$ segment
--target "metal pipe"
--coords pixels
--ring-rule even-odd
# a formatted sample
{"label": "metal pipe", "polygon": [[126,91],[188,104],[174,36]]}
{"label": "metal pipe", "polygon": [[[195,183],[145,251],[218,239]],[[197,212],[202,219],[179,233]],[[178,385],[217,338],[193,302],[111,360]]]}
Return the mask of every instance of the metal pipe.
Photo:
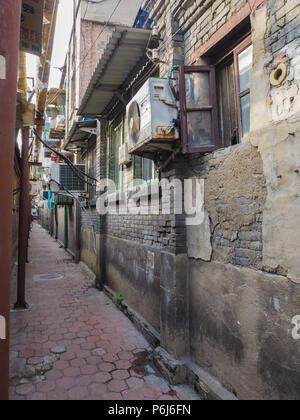
{"label": "metal pipe", "polygon": [[9,329],[10,295],[11,255],[12,206],[13,190],[14,157],[16,114],[16,98],[19,44],[20,34],[21,4],[21,0],[0,0],[0,142],[1,146],[0,161],[0,188],[1,192],[0,209],[0,257],[1,274],[0,279],[0,394],[0,400],[8,400],[9,359]]}
{"label": "metal pipe", "polygon": [[30,201],[29,194],[29,175],[30,175],[28,158],[29,152],[29,127],[22,128],[22,147],[21,170],[21,183],[19,229],[19,244],[18,267],[17,292],[17,301],[15,305],[15,309],[24,309],[28,308],[28,304],[26,303],[25,294],[26,268],[27,257],[28,237],[29,211],[29,205]]}

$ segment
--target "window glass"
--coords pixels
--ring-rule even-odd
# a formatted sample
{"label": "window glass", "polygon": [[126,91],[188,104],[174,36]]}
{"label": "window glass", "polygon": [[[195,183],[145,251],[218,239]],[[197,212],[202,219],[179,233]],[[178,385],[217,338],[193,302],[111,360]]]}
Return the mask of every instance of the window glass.
{"label": "window glass", "polygon": [[250,94],[247,94],[241,98],[241,109],[242,123],[243,137],[249,135],[250,131]]}
{"label": "window glass", "polygon": [[239,81],[239,85],[240,93],[245,91],[250,88],[250,75],[252,67],[253,59],[253,47],[251,44],[250,46],[238,55],[238,61]]}
{"label": "window glass", "polygon": [[214,144],[213,140],[212,129],[212,117],[210,111],[199,111],[195,112],[188,112],[187,116],[188,134],[188,143],[190,147],[210,146]]}
{"label": "window glass", "polygon": [[209,72],[200,72],[198,73],[188,73],[185,75],[186,89],[186,94],[187,108],[197,108],[206,107],[211,105],[210,100],[210,93],[209,76]]}
{"label": "window glass", "polygon": [[137,156],[134,156],[134,179],[148,181],[150,181],[158,178],[158,174],[155,170],[154,162],[151,160]]}

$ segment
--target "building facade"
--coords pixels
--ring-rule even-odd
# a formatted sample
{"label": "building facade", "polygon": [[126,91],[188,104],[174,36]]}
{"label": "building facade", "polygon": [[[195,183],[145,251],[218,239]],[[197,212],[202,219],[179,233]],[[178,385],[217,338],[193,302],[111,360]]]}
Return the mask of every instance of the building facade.
{"label": "building facade", "polygon": [[[89,187],[86,208],[81,217],[81,257],[96,273],[98,285],[111,294],[121,293],[126,303],[125,309],[143,328],[156,346],[155,361],[173,382],[190,380],[204,397],[251,399],[298,399],[300,395],[299,343],[295,337],[295,318],[300,312],[300,262],[298,254],[299,220],[299,111],[300,63],[299,0],[198,0],[174,1],[146,0],[142,5],[134,22],[111,26],[100,55],[87,60],[92,70],[80,84],[83,93],[71,95],[71,103],[77,112],[76,128],[64,145],[68,149],[75,145],[80,162],[87,162],[86,170],[98,180],[97,186]],[[138,152],[124,159],[120,152],[128,143],[128,121],[126,107],[150,76],[168,79],[173,87],[180,112],[180,138],[164,151]],[[204,219],[197,226],[186,226],[185,215],[177,214],[175,197],[170,214],[162,214],[163,200],[158,187],[151,197],[150,192],[162,179],[169,180],[199,179],[204,187]],[[138,206],[151,202],[152,214],[126,214],[120,210],[129,203],[125,187],[137,178],[146,184]],[[96,201],[104,192],[100,181],[108,178],[114,181],[117,189],[106,196],[118,211],[100,216],[96,208]],[[149,27],[155,27],[158,37],[153,41]],[[85,130],[77,130],[79,120]],[[73,78],[69,75],[66,80],[69,86]],[[89,132],[89,138],[82,137],[82,132]]]}

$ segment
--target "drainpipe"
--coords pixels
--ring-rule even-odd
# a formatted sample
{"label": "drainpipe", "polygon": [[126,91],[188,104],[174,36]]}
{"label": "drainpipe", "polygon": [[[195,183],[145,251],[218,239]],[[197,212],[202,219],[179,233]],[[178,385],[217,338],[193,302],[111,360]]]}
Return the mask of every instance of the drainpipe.
{"label": "drainpipe", "polygon": [[8,400],[9,353],[9,329],[10,295],[11,253],[12,205],[13,191],[14,155],[16,112],[16,98],[19,44],[20,32],[21,0],[0,0],[0,142],[1,146],[0,161],[0,188],[1,192],[0,209],[0,245],[0,265],[1,269],[0,284],[0,394],[0,400]]}
{"label": "drainpipe", "polygon": [[17,301],[15,305],[15,309],[24,309],[28,308],[25,298],[26,265],[27,259],[29,224],[30,213],[29,180],[30,173],[28,160],[29,152],[29,127],[22,128],[22,148],[21,171],[21,183],[19,222],[19,242],[18,265],[17,294]]}
{"label": "drainpipe", "polygon": [[81,241],[80,243],[81,237],[80,239],[81,233],[81,209],[78,200],[76,200],[75,203],[75,262],[78,263],[80,262],[81,246]]}
{"label": "drainpipe", "polygon": [[68,247],[68,209],[66,204],[64,207],[64,248],[67,249]]}
{"label": "drainpipe", "polygon": [[58,238],[58,220],[57,207],[55,204],[55,209],[51,211],[54,211],[55,219],[55,239],[57,242]]}

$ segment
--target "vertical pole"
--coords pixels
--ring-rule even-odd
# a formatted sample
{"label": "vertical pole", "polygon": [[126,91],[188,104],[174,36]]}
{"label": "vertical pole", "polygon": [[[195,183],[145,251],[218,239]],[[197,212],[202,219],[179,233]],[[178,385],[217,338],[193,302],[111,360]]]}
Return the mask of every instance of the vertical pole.
{"label": "vertical pole", "polygon": [[80,240],[81,230],[81,210],[80,205],[76,199],[75,204],[75,262],[78,263],[80,262],[81,244]]}
{"label": "vertical pole", "polygon": [[0,265],[1,269],[0,282],[0,396],[0,400],[8,400],[9,355],[9,324],[10,302],[10,281],[11,259],[12,199],[13,184],[15,131],[16,113],[16,97],[19,43],[20,31],[21,0],[0,0],[0,142],[1,146],[0,161],[0,188],[1,192],[0,209],[0,249]]}
{"label": "vertical pole", "polygon": [[66,204],[64,207],[64,248],[67,249],[68,247],[68,208]]}
{"label": "vertical pole", "polygon": [[25,299],[25,290],[26,268],[27,257],[28,237],[29,209],[30,202],[29,195],[29,164],[28,160],[29,152],[29,127],[22,128],[22,147],[21,170],[21,182],[20,205],[19,234],[19,251],[18,262],[17,301],[15,305],[15,309],[26,309],[28,306]]}

